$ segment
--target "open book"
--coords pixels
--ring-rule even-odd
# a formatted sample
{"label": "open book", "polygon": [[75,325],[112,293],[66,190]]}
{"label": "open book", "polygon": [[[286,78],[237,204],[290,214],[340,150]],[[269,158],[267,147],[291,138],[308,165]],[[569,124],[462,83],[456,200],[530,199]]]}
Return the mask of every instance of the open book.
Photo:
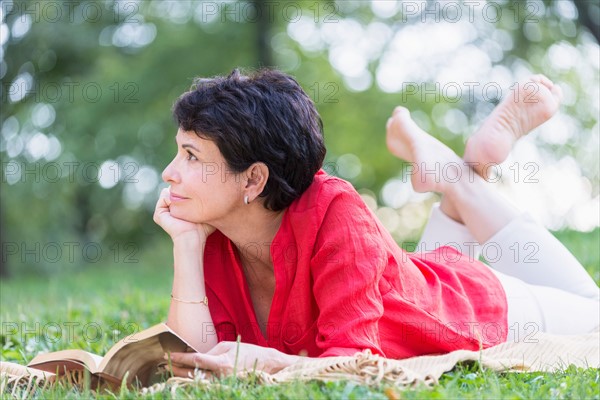
{"label": "open book", "polygon": [[81,350],[63,350],[36,356],[27,366],[35,369],[52,373],[64,374],[76,370],[88,370],[92,375],[109,384],[120,385],[127,372],[126,383],[130,386],[136,384],[148,386],[162,379],[167,362],[164,358],[164,353],[196,351],[165,324],[161,323],[142,331],[126,337],[115,344],[103,357]]}

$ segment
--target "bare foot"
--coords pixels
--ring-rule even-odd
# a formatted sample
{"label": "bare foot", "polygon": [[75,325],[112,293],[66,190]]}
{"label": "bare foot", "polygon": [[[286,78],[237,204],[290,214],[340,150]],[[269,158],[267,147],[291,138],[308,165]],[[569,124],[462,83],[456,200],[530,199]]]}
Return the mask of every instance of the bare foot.
{"label": "bare foot", "polygon": [[403,107],[396,107],[391,118],[388,119],[386,126],[386,143],[389,151],[395,156],[411,163],[412,168],[411,175],[411,180],[414,190],[418,192],[436,192],[445,193],[450,187],[449,183],[455,182],[464,173],[465,163],[451,149],[424,131],[411,119],[409,111]]}
{"label": "bare foot", "polygon": [[473,163],[473,167],[477,173],[487,179],[485,175],[490,169],[485,167],[503,162],[508,156],[516,140],[552,117],[558,110],[562,96],[562,90],[544,75],[533,75],[528,81],[519,83],[518,90],[511,90],[509,94],[494,110],[477,131],[467,142],[465,152],[463,157],[466,162]]}

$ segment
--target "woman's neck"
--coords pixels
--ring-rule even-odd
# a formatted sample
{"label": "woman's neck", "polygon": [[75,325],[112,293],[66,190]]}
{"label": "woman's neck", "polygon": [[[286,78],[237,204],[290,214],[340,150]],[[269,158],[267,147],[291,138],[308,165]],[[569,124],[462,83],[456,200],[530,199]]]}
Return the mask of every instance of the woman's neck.
{"label": "woman's neck", "polygon": [[281,225],[284,213],[284,211],[275,212],[265,209],[261,203],[256,203],[244,208],[244,213],[238,218],[234,218],[221,226],[215,226],[223,234],[230,239],[237,249],[243,264],[245,268],[252,269],[256,271],[273,272],[273,264],[270,251],[272,243]]}

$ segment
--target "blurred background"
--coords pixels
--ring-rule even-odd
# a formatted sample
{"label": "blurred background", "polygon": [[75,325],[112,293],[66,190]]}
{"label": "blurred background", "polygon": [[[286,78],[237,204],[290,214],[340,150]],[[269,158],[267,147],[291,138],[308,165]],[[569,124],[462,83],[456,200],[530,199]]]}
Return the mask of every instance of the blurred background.
{"label": "blurred background", "polygon": [[235,66],[249,70],[272,65],[294,76],[315,102],[323,119],[328,152],[324,169],[351,182],[400,244],[407,248],[418,239],[436,195],[413,193],[405,164],[386,152],[384,124],[396,104],[408,107],[418,124],[462,155],[465,141],[502,98],[513,95],[516,82],[534,73],[544,73],[562,87],[565,97],[559,114],[520,142],[508,161],[497,169],[495,186],[553,231],[584,232],[588,241],[582,252],[597,252],[600,220],[599,173],[600,52],[598,42],[600,7],[597,1],[313,1],[123,1],[2,1],[0,9],[0,71],[1,83],[0,149],[1,171],[0,213],[2,285],[24,274],[38,278],[101,268],[137,268],[135,274],[161,269],[168,277],[172,263],[169,238],[152,220],[152,212],[162,183],[160,173],[176,152],[174,137],[176,130],[170,111],[174,100],[199,76],[227,75]]}

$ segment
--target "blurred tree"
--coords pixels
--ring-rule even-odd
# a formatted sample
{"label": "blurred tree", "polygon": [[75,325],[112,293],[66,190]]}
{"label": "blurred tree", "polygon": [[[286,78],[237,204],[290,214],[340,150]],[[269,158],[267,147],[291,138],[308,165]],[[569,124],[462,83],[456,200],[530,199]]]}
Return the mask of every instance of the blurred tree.
{"label": "blurred tree", "polygon": [[[8,266],[6,260],[4,249],[0,255],[0,278],[9,278],[9,271]],[[4,243],[9,243],[5,235],[4,228],[5,227],[3,215],[3,210],[4,209],[0,208],[0,246]]]}
{"label": "blurred tree", "polygon": [[[54,271],[60,265],[78,266],[90,260],[81,250],[86,244],[101,243],[105,258],[122,263],[121,244],[135,243],[134,251],[164,236],[151,217],[162,169],[175,152],[174,127],[169,111],[174,99],[188,87],[193,77],[225,74],[235,67],[276,66],[294,75],[316,103],[324,121],[328,152],[326,168],[373,194],[383,204],[382,189],[404,166],[385,151],[383,124],[394,106],[400,103],[415,111],[417,121],[460,153],[466,137],[499,99],[495,98],[456,99],[432,85],[437,95],[411,95],[401,83],[427,83],[443,80],[445,68],[462,73],[466,81],[500,76],[509,80],[525,70],[542,71],[569,84],[571,93],[582,93],[583,101],[570,101],[565,108],[578,122],[582,135],[546,146],[557,154],[575,154],[576,149],[588,146],[589,133],[597,123],[594,103],[585,89],[597,86],[597,76],[576,70],[594,62],[583,61],[572,67],[568,58],[589,51],[585,26],[597,37],[597,3],[580,1],[478,2],[475,21],[468,22],[464,3],[462,19],[454,22],[448,2],[346,1],[299,2],[258,0],[221,2],[203,1],[97,1],[51,2],[22,0],[2,3],[0,75],[2,106],[0,113],[0,155],[2,178],[0,196],[0,227],[2,246],[0,270],[6,272],[4,262]],[[43,250],[50,243],[78,243],[75,259],[44,257]],[[592,197],[598,193],[598,176],[580,155],[581,168],[590,181]],[[33,256],[37,242],[43,257]],[[18,252],[5,244],[18,244]],[[416,48],[420,56],[411,60]]]}
{"label": "blurred tree", "polygon": [[574,4],[577,9],[578,19],[582,25],[586,27],[594,36],[597,42],[600,42],[600,2],[591,0],[574,0]]}
{"label": "blurred tree", "polygon": [[272,49],[270,44],[271,34],[271,27],[272,19],[267,11],[269,4],[266,0],[256,0],[251,4],[253,4],[257,14],[257,47],[258,61],[257,65],[261,67],[266,67],[273,66],[273,60]]}

